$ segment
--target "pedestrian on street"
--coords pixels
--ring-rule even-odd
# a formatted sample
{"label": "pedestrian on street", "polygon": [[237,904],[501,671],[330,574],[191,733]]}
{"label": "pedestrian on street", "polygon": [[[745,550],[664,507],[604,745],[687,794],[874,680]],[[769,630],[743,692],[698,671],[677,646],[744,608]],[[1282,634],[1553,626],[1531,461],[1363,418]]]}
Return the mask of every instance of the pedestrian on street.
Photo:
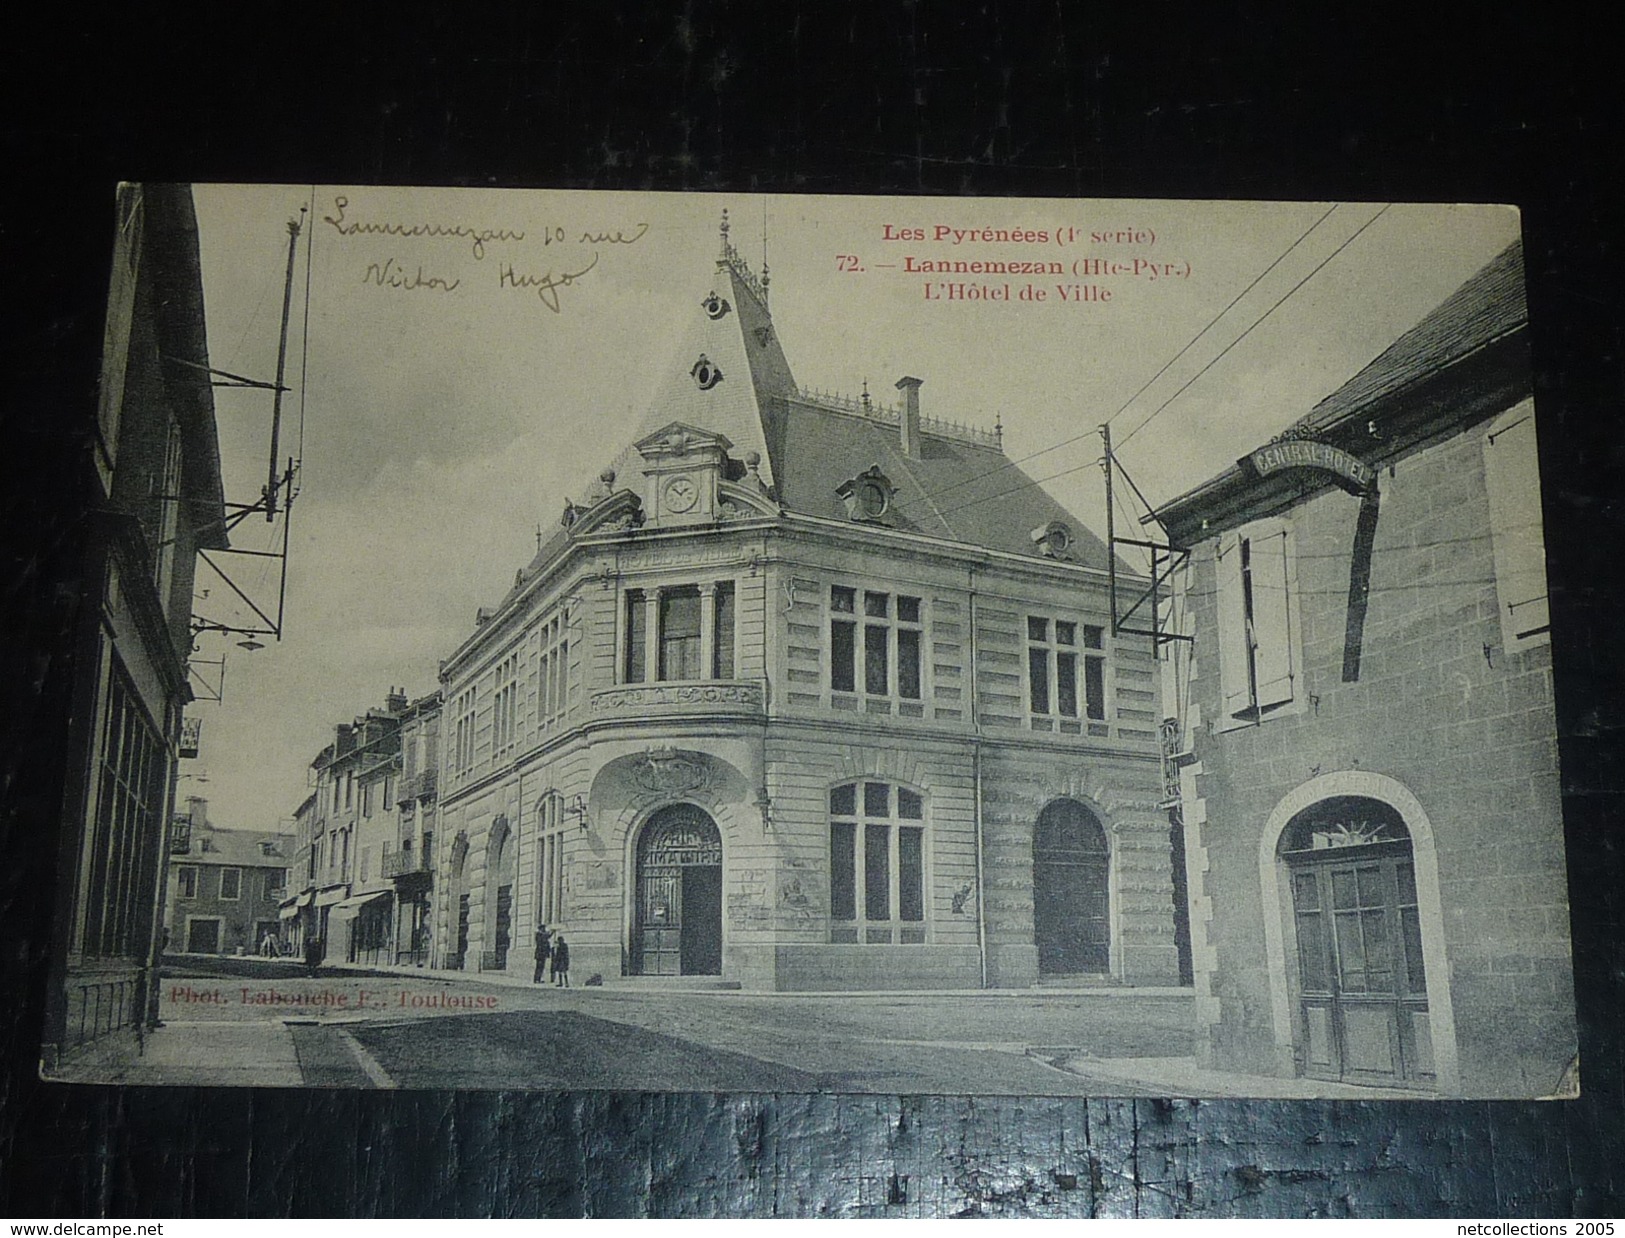
{"label": "pedestrian on street", "polygon": [[322,941],[319,937],[312,935],[305,938],[304,953],[304,962],[309,976],[315,977],[323,955]]}
{"label": "pedestrian on street", "polygon": [[561,932],[552,944],[552,975],[554,984],[563,987],[569,987],[569,968],[570,958],[568,944]]}
{"label": "pedestrian on street", "polygon": [[274,958],[277,954],[277,938],[268,930],[261,941],[260,951],[261,957]]}
{"label": "pedestrian on street", "polygon": [[550,930],[544,925],[540,925],[535,932],[535,961],[533,983],[539,984],[544,983],[544,973],[552,953],[552,936]]}

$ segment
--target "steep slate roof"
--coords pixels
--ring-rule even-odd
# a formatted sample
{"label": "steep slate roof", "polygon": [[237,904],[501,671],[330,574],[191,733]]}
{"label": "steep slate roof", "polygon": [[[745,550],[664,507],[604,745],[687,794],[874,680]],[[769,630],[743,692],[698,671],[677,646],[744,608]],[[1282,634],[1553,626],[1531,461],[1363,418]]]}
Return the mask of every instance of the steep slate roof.
{"label": "steep slate roof", "polygon": [[[1102,570],[1108,561],[1104,544],[1003,454],[995,434],[944,427],[924,417],[918,458],[902,454],[897,410],[803,393],[795,379],[772,322],[764,283],[754,276],[725,235],[711,291],[728,301],[727,313],[696,298],[682,344],[667,365],[656,397],[633,437],[634,441],[676,420],[721,433],[733,442],[732,457],[740,461],[753,451],[761,458],[760,473],[787,511],[845,521],[847,508],[835,492],[844,483],[876,464],[896,488],[890,526],[1010,553],[1041,557],[1030,533],[1053,519],[1065,522],[1073,531],[1072,560]],[[636,487],[642,460],[630,446],[615,459],[616,488]],[[690,372],[702,355],[724,375],[711,390],[701,390]],[[538,564],[558,549],[550,542],[538,556]]]}
{"label": "steep slate roof", "polygon": [[845,520],[845,505],[835,492],[841,484],[876,464],[895,487],[892,527],[1011,553],[1041,557],[1030,532],[1054,519],[1065,522],[1074,534],[1070,552],[1075,562],[1104,570],[1108,561],[1104,544],[998,449],[933,432],[926,421],[917,459],[904,455],[896,424],[798,398],[769,413],[780,460],[780,499],[788,509],[808,515]]}
{"label": "steep slate roof", "polygon": [[[1531,392],[1522,243],[1516,240],[1340,387],[1321,400],[1280,437],[1313,440],[1338,446],[1373,466],[1387,465],[1516,403]],[[1277,512],[1330,486],[1323,473],[1296,470],[1260,478],[1239,463],[1175,499],[1156,512],[1174,543],[1184,545]]]}

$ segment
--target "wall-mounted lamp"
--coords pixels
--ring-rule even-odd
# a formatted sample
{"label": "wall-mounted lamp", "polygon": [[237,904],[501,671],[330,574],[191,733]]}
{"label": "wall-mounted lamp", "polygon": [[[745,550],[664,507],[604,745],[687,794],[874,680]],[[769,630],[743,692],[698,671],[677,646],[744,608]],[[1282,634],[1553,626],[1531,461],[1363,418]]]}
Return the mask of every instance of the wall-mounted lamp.
{"label": "wall-mounted lamp", "polygon": [[238,643],[238,647],[251,652],[264,648],[263,644],[254,640],[250,637]]}
{"label": "wall-mounted lamp", "polygon": [[774,828],[772,800],[764,784],[758,793],[756,805],[760,813],[764,830],[770,831]]}
{"label": "wall-mounted lamp", "polygon": [[580,828],[584,830],[590,827],[587,801],[583,794],[577,792],[564,806],[565,811],[579,818]]}

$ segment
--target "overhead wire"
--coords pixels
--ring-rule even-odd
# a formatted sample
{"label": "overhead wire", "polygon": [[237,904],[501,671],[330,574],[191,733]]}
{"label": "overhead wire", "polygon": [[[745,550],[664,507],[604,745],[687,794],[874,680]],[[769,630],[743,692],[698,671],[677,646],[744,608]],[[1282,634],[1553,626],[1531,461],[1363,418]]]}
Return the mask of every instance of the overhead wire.
{"label": "overhead wire", "polygon": [[1119,449],[1127,443],[1214,366],[1220,360],[1236,347],[1298,291],[1357,239],[1390,209],[1393,204],[1389,202],[1323,259],[1245,330],[1151,413],[1147,418],[1124,436],[1117,445]]}
{"label": "overhead wire", "polygon": [[[1239,344],[1380,218],[1393,204],[1388,203],[1327,255],[1212,359],[1114,446],[1119,449],[1137,434]],[[1024,478],[1020,484],[943,510],[943,515],[1008,496],[1101,462],[1097,459],[1035,479]],[[1331,208],[1307,229],[1239,295],[1194,338],[1200,338],[1283,259],[1301,244],[1337,207]],[[943,488],[937,494],[962,486],[1085,438],[1094,431],[1075,435],[1052,446],[1019,458],[995,469]],[[1138,398],[1138,391],[1106,422],[1107,426]]]}
{"label": "overhead wire", "polygon": [[[1108,418],[1105,424],[1110,425],[1208,333],[1249,293],[1334,213],[1340,204],[1334,203],[1261,271],[1148,379]],[[1011,460],[1007,460],[994,468],[931,491],[926,497],[937,497],[1008,469],[1013,468],[1093,435],[1096,431],[1091,429]]]}

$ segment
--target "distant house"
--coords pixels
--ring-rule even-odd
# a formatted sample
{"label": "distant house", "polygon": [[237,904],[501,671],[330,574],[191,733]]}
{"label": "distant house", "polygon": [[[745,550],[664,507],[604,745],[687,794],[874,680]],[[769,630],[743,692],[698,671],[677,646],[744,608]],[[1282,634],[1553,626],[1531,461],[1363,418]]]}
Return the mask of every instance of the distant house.
{"label": "distant house", "polygon": [[412,702],[403,716],[400,735],[401,761],[397,798],[396,836],[392,845],[386,845],[381,858],[382,875],[394,883],[393,961],[421,966],[427,964],[430,946],[437,805],[441,698],[438,691]]}
{"label": "distant house", "polygon": [[294,836],[289,833],[223,829],[208,821],[206,800],[192,796],[185,813],[177,816],[172,825],[166,913],[169,952],[201,954],[256,954],[269,935],[282,949],[278,907],[283,897],[294,850]]}
{"label": "distant house", "polygon": [[400,720],[408,705],[407,695],[391,689],[383,705],[334,728],[334,740],[311,761],[311,775],[315,790],[295,812],[294,879],[279,915],[290,921],[289,936],[301,949],[312,937],[321,940],[323,957],[335,961],[391,961],[395,892],[384,871],[384,855],[396,842],[396,789],[400,767]]}
{"label": "distant house", "polygon": [[1413,1088],[1450,1096],[1527,1097],[1556,1092],[1576,1047],[1552,673],[1521,248],[1515,244],[1283,434],[1157,513],[1174,543],[1193,554],[1185,595],[1197,643],[1174,694],[1183,706],[1183,812],[1187,830],[1199,1061],[1221,1069]]}

